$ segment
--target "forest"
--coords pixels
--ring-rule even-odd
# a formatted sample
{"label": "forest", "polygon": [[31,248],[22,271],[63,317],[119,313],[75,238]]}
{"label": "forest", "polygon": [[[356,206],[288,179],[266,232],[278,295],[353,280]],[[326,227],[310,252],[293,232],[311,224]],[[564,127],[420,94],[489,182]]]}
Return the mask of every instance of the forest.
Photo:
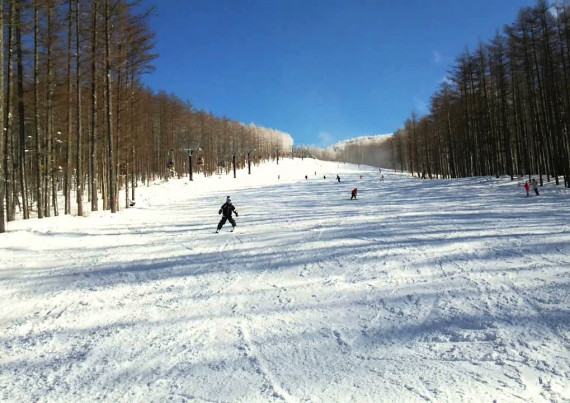
{"label": "forest", "polygon": [[379,166],[406,171],[427,178],[452,178],[493,175],[508,175],[512,178],[535,175],[539,177],[541,185],[546,181],[570,187],[570,36],[569,9],[566,4],[549,4],[544,0],[539,0],[536,6],[521,9],[515,22],[498,31],[488,43],[482,43],[473,51],[466,50],[456,58],[454,65],[431,98],[427,115],[419,116],[415,111],[391,137],[375,141],[364,139],[346,144],[341,150],[329,149],[318,154],[325,158]]}
{"label": "forest", "polygon": [[[128,209],[129,199],[134,200],[137,184],[160,178],[179,177],[194,172],[206,175],[238,168],[292,152],[293,140],[289,134],[251,124],[247,125],[197,109],[187,100],[161,92],[156,93],[143,85],[141,76],[152,71],[154,36],[149,27],[152,10],[143,9],[137,1],[115,0],[0,0],[0,110],[0,123],[4,130],[0,138],[0,232],[6,232],[6,222],[21,218],[40,218],[72,213],[83,216],[86,208],[95,211],[101,208],[115,212],[122,206]],[[125,190],[125,200],[118,199],[119,189]]]}
{"label": "forest", "polygon": [[[415,111],[391,137],[363,138],[324,150],[316,147],[293,147],[293,139],[288,133],[231,120],[194,107],[190,101],[145,87],[141,77],[152,71],[154,36],[148,25],[153,11],[145,9],[135,0],[0,0],[0,119],[4,130],[0,138],[0,232],[5,232],[7,221],[69,214],[84,215],[86,209],[115,211],[135,200],[137,184],[163,178],[227,173],[282,156],[309,156],[402,170],[424,178],[454,178],[486,175],[519,177],[536,175],[543,186],[544,181],[570,187],[570,14],[568,5],[539,0],[535,6],[521,9],[516,20],[495,33],[491,40],[459,55],[429,102],[429,111],[421,116]],[[124,200],[119,200],[119,190],[124,190]]]}

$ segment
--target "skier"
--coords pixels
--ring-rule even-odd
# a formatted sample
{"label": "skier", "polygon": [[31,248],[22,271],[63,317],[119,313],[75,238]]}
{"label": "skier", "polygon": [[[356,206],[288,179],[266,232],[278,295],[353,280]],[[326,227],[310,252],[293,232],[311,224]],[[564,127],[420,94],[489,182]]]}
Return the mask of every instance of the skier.
{"label": "skier", "polygon": [[226,202],[223,204],[219,210],[219,214],[222,214],[222,218],[218,224],[216,232],[217,234],[228,219],[232,226],[232,231],[235,229],[236,223],[232,216],[232,211],[238,218],[238,213],[231,201],[230,196],[227,196]]}
{"label": "skier", "polygon": [[354,199],[356,199],[357,193],[357,188],[354,188],[351,193],[351,200]]}
{"label": "skier", "polygon": [[536,180],[536,179],[533,178],[531,181],[533,190],[534,190],[537,196],[540,195],[538,189],[538,184]]}
{"label": "skier", "polygon": [[384,182],[384,177],[385,176],[381,175],[380,182]]}
{"label": "skier", "polygon": [[524,186],[526,191],[526,197],[529,197],[529,194],[530,186],[528,181],[526,181]]}
{"label": "skier", "polygon": [[337,174],[336,178],[338,182],[342,181],[340,180],[340,176],[338,175]]}

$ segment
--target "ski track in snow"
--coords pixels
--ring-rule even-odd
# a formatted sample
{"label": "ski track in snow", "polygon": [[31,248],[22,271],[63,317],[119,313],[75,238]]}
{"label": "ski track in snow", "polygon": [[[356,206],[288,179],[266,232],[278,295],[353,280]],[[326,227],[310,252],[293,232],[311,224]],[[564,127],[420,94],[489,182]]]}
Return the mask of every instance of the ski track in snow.
{"label": "ski track in snow", "polygon": [[[87,218],[63,217],[11,222],[6,233],[0,235],[0,401],[202,401],[207,402],[436,401],[570,402],[570,191],[548,184],[539,197],[524,198],[524,191],[507,178],[478,178],[423,181],[405,174],[382,171],[387,181],[380,183],[377,168],[304,159],[254,168],[254,175],[196,177],[195,183],[177,179],[137,189],[137,206],[119,213],[91,212]],[[217,210],[229,193],[240,214],[235,233],[227,223],[216,235]],[[359,188],[358,200],[348,200],[353,187]]]}

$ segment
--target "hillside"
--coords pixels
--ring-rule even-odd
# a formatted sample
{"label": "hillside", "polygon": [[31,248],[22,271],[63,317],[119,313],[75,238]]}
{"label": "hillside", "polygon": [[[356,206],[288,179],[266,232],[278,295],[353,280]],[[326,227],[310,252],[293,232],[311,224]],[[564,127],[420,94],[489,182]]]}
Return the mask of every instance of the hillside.
{"label": "hillside", "polygon": [[[540,196],[525,198],[523,186],[509,180],[484,177],[453,180],[422,180],[376,168],[297,158],[253,168],[252,176],[242,169],[236,175],[188,178],[138,187],[136,207],[114,214],[95,212],[86,217],[65,216],[12,222],[0,239],[0,400],[7,401],[288,401],[558,401],[568,399],[570,380],[570,206],[568,189],[545,186]],[[219,207],[229,194],[239,212],[237,231],[230,233],[228,224],[215,235]],[[354,187],[358,188],[358,200],[348,200]]]}

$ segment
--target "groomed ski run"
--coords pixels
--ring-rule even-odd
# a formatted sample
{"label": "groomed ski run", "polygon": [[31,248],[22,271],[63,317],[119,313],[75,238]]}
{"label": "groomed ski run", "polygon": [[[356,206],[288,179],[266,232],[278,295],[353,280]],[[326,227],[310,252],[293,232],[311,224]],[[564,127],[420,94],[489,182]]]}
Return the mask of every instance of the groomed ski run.
{"label": "groomed ski run", "polygon": [[[240,171],[236,180],[230,175],[175,180],[138,187],[135,207],[117,213],[93,212],[87,217],[60,217],[11,222],[0,238],[0,401],[81,401],[344,402],[491,401],[506,402],[564,402],[570,398],[570,202],[568,190],[547,183],[539,197],[527,197],[519,181],[486,177],[449,180],[421,180],[404,173],[382,171],[383,183],[377,168],[297,158]],[[219,207],[229,194],[240,214],[234,234],[228,224],[215,235]],[[358,188],[358,201],[349,201],[351,189]]]}

